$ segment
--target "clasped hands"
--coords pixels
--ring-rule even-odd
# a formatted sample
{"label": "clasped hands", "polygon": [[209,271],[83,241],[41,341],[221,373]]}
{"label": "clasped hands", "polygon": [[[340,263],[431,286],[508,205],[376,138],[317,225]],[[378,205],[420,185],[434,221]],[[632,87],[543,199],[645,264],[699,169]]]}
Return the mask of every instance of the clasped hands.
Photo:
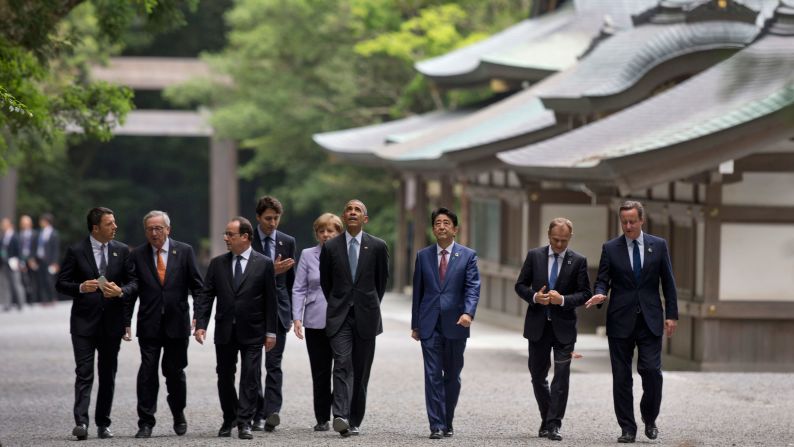
{"label": "clasped hands", "polygon": [[534,299],[535,303],[546,306],[547,305],[562,305],[563,301],[562,295],[561,295],[555,290],[551,290],[546,293],[546,287],[545,285],[535,294]]}
{"label": "clasped hands", "polygon": [[81,292],[86,293],[90,293],[95,292],[99,289],[105,298],[113,298],[118,297],[122,295],[122,289],[117,285],[113,282],[108,281],[104,285],[100,290],[99,283],[98,279],[94,279],[90,280],[87,280],[80,284],[80,288]]}

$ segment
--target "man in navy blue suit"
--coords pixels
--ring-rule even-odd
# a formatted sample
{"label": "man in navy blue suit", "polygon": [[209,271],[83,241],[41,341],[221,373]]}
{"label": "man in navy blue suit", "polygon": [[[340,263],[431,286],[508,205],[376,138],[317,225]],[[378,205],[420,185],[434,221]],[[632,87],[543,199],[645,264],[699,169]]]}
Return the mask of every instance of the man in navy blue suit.
{"label": "man in navy blue suit", "polygon": [[431,439],[453,436],[453,419],[461,387],[460,375],[464,362],[464,350],[479,299],[480,283],[476,252],[454,241],[458,228],[458,219],[456,214],[445,208],[439,208],[431,214],[432,231],[438,242],[421,250],[417,254],[413,279],[412,338],[421,342],[424,361],[426,406],[430,425]]}
{"label": "man in navy blue suit", "polygon": [[[631,443],[635,441],[637,426],[634,418],[631,368],[635,345],[638,351],[637,371],[642,380],[643,394],[640,405],[642,419],[645,425],[645,434],[650,439],[657,439],[658,431],[655,421],[659,413],[662,396],[661,354],[663,333],[671,338],[676,328],[678,316],[676,287],[666,240],[643,232],[644,208],[640,202],[626,201],[620,207],[619,214],[623,235],[606,242],[603,246],[595,288],[595,295],[586,303],[586,307],[600,304],[607,300],[606,294],[611,291],[607,312],[607,332],[613,376],[613,398],[616,416],[623,433],[618,439],[618,443]],[[660,283],[664,296],[664,309],[659,292]]]}

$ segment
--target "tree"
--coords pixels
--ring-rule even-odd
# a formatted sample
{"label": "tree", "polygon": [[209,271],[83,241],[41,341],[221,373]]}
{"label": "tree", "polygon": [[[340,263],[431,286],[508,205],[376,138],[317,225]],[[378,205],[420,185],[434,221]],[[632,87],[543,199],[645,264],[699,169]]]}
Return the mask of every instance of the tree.
{"label": "tree", "polygon": [[181,25],[183,16],[179,8],[182,3],[195,4],[196,0],[72,0],[50,1],[0,0],[0,170],[9,162],[20,163],[22,159],[33,160],[54,156],[56,150],[62,148],[67,129],[81,129],[85,138],[107,140],[111,137],[113,127],[120,123],[131,108],[132,92],[127,88],[88,79],[88,63],[101,61],[118,48],[121,37],[133,22],[138,22],[149,32]]}
{"label": "tree", "polygon": [[[277,195],[289,210],[287,224],[294,219],[304,222],[303,228],[292,231],[311,239],[310,221],[323,211],[340,212],[347,198],[357,197],[368,203],[373,233],[386,236],[394,234],[394,184],[387,172],[338,163],[314,144],[311,138],[314,133],[375,123],[429,110],[439,106],[433,101],[428,87],[412,68],[415,60],[437,55],[481,37],[505,24],[499,17],[509,16],[511,23],[525,16],[528,9],[526,2],[465,0],[455,2],[435,0],[394,1],[390,0],[241,0],[225,15],[230,31],[227,46],[222,52],[204,55],[204,59],[218,71],[228,76],[233,82],[224,84],[201,79],[166,91],[167,96],[182,105],[197,102],[213,108],[212,125],[219,136],[239,141],[241,149],[252,149],[252,155],[240,170],[242,177],[260,182],[259,192]],[[395,41],[410,36],[408,48]]]}

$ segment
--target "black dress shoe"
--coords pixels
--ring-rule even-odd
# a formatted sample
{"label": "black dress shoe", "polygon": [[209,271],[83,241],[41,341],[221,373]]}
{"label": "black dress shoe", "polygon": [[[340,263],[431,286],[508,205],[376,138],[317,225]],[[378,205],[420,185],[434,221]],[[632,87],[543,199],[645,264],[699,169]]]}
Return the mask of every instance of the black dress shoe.
{"label": "black dress shoe", "polygon": [[240,424],[238,427],[238,435],[239,439],[244,439],[248,440],[253,439],[252,431],[251,428],[250,424]]}
{"label": "black dress shoe", "polygon": [[645,424],[645,435],[650,439],[657,439],[658,435],[658,429],[655,423]]}
{"label": "black dress shoe", "polygon": [[443,434],[441,430],[433,430],[430,435],[429,438],[430,439],[442,439],[444,435]]}
{"label": "black dress shoe", "polygon": [[624,430],[621,435],[617,440],[618,443],[633,443],[635,442],[636,434]]}
{"label": "black dress shoe", "polygon": [[266,422],[261,419],[254,419],[252,423],[252,431],[264,431],[265,429],[265,423]]}
{"label": "black dress shoe", "polygon": [[538,437],[543,438],[548,438],[549,431],[546,427],[545,425],[541,425],[538,432]]}
{"label": "black dress shoe", "polygon": [[113,433],[110,431],[108,427],[104,427],[101,426],[97,427],[98,437],[101,439],[110,439],[114,437]]}
{"label": "black dress shoe", "polygon": [[328,421],[320,423],[319,421],[314,427],[314,431],[329,431],[330,427]]}
{"label": "black dress shoe", "polygon": [[560,433],[560,428],[555,426],[553,426],[548,429],[548,439],[550,440],[557,441],[561,441],[562,437]]}
{"label": "black dress shoe", "polygon": [[333,421],[333,427],[334,431],[338,432],[342,437],[347,437],[351,435],[350,426],[347,420],[343,418],[339,417],[335,417]]}
{"label": "black dress shoe", "polygon": [[148,425],[142,425],[139,429],[137,433],[135,434],[135,438],[150,438],[152,433],[152,427]]}
{"label": "black dress shoe", "polygon": [[187,430],[187,425],[184,413],[179,413],[173,417],[174,422],[173,425],[174,432],[179,436],[183,436]]}
{"label": "black dress shoe", "polygon": [[230,424],[228,425],[224,423],[219,430],[218,435],[218,437],[230,437],[231,435],[231,426]]}
{"label": "black dress shoe", "polygon": [[453,437],[454,433],[454,429],[453,429],[452,425],[449,425],[447,429],[443,430],[443,436],[446,437]]}
{"label": "black dress shoe", "polygon": [[270,432],[274,431],[275,427],[280,424],[280,417],[278,413],[272,413],[266,418],[264,429],[266,432]]}
{"label": "black dress shoe", "polygon": [[351,426],[349,430],[351,435],[353,436],[357,436],[360,434],[359,429],[357,426]]}
{"label": "black dress shoe", "polygon": [[72,432],[73,436],[77,437],[77,440],[86,440],[88,435],[87,426],[86,424],[80,424],[75,426]]}

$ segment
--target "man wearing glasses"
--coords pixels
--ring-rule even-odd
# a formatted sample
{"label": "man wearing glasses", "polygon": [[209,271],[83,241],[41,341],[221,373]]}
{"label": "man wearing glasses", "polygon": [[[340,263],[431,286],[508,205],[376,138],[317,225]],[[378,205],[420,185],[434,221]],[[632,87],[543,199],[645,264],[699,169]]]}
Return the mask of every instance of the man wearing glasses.
{"label": "man wearing glasses", "polygon": [[[271,259],[253,250],[251,245],[254,228],[246,218],[237,216],[227,224],[224,239],[229,253],[212,258],[206,275],[205,286],[195,305],[196,329],[194,336],[199,343],[203,345],[214,301],[217,296],[215,339],[219,397],[223,415],[223,422],[218,437],[230,437],[233,424],[237,425],[239,439],[253,439],[251,423],[257,409],[258,393],[261,380],[262,349],[270,350],[276,345],[277,303],[274,265]],[[238,353],[240,357],[241,368],[239,398],[235,386],[235,376]]]}
{"label": "man wearing glasses", "polygon": [[187,424],[184,412],[186,405],[186,377],[183,369],[188,365],[187,350],[191,328],[189,312],[188,293],[197,297],[203,287],[203,280],[198,270],[193,248],[189,245],[170,238],[170,218],[166,212],[154,210],[143,216],[143,226],[148,244],[144,244],[133,250],[131,257],[138,279],[138,292],[132,295],[125,326],[130,326],[133,307],[136,299],[140,298],[136,329],[141,355],[141,363],[137,378],[137,395],[138,431],[135,438],[149,438],[156,423],[155,416],[159,386],[158,365],[162,352],[162,371],[168,393],[167,401],[173,417],[173,429],[178,436],[186,434]]}

